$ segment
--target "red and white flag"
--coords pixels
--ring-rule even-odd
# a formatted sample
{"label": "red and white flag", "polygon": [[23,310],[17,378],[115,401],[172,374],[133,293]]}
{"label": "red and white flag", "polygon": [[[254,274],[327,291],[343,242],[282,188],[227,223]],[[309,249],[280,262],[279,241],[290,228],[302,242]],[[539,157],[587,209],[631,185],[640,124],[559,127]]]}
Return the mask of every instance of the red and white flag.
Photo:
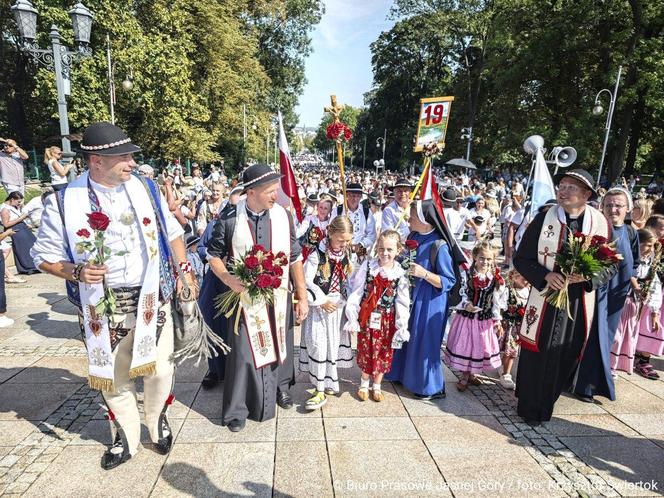
{"label": "red and white flag", "polygon": [[430,164],[426,168],[422,185],[422,192],[421,199],[425,200],[432,199],[442,219],[446,222],[443,209],[443,206]]}
{"label": "red and white flag", "polygon": [[279,130],[279,152],[280,172],[282,175],[277,201],[281,205],[286,208],[292,208],[299,223],[301,223],[304,217],[298,193],[298,187],[295,180],[289,148],[283,126],[282,116],[279,110],[278,114]]}

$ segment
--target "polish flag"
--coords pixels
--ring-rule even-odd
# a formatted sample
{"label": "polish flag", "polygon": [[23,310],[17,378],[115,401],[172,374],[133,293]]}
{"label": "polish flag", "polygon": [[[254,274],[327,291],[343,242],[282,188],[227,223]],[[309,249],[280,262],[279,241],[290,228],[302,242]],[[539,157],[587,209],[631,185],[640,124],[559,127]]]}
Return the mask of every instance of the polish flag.
{"label": "polish flag", "polygon": [[278,112],[279,132],[279,144],[280,172],[282,176],[280,186],[278,193],[277,202],[285,208],[291,208],[300,224],[304,218],[298,194],[298,187],[295,180],[290,153],[283,125],[281,111]]}
{"label": "polish flag", "polygon": [[422,192],[421,199],[424,200],[432,199],[443,221],[447,223],[446,219],[444,215],[443,206],[434,177],[430,163],[425,170],[422,186]]}

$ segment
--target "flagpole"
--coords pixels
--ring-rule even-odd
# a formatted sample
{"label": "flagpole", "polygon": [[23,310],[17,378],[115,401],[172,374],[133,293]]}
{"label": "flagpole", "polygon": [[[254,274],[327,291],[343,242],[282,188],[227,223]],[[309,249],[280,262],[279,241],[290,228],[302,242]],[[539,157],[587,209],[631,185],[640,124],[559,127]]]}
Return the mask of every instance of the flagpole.
{"label": "flagpole", "polygon": [[[422,185],[426,174],[431,165],[431,157],[425,156],[423,167],[423,171],[416,185],[411,194],[409,201],[409,206],[413,201]],[[404,220],[407,212],[405,209],[403,213],[395,226],[395,231]]]}

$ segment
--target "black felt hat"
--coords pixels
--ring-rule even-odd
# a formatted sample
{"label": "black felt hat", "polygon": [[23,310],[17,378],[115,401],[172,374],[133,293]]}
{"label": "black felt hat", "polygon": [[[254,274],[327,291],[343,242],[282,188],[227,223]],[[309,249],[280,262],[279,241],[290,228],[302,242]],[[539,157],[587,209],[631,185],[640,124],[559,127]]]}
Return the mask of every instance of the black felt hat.
{"label": "black felt hat", "polygon": [[136,146],[122,129],[108,122],[97,122],[90,125],[85,129],[79,148],[80,151],[84,153],[106,156],[114,156],[135,153],[141,151],[140,147]]}
{"label": "black felt hat", "polygon": [[394,186],[396,189],[397,187],[413,189],[413,185],[408,179],[401,177],[403,178],[398,178]]}
{"label": "black felt hat", "polygon": [[446,188],[442,195],[442,200],[446,202],[455,202],[457,199],[457,193],[455,189],[451,188]]}
{"label": "black felt hat", "polygon": [[313,203],[317,203],[320,201],[320,197],[319,194],[315,193],[316,194],[312,194],[308,195],[307,200],[307,202]]}
{"label": "black felt hat", "polygon": [[556,186],[557,186],[563,178],[568,177],[576,180],[581,183],[590,190],[592,194],[589,200],[594,200],[599,196],[593,185],[594,181],[593,177],[586,170],[582,169],[573,169],[562,173],[556,174],[553,179]]}
{"label": "black felt hat", "polygon": [[349,183],[346,187],[346,192],[363,193],[364,193],[363,189],[360,183]]}
{"label": "black felt hat", "polygon": [[189,236],[186,241],[186,248],[192,247],[191,246],[199,243],[200,239],[200,237],[195,235],[191,235],[193,236]]}
{"label": "black felt hat", "polygon": [[280,179],[282,175],[266,165],[260,164],[256,164],[245,169],[242,174],[242,185],[245,191],[251,188],[254,188],[268,183],[272,183]]}

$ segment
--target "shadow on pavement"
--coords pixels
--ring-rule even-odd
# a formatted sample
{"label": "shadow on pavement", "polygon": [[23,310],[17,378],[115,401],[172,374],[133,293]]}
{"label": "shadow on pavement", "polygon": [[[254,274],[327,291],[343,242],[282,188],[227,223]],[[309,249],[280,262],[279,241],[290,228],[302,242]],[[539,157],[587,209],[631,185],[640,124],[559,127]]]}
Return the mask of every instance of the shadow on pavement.
{"label": "shadow on pavement", "polygon": [[49,312],[38,312],[40,313],[29,314],[26,323],[30,330],[35,332],[47,338],[64,339],[80,337],[80,329],[78,321],[74,322],[62,320],[55,320],[49,317]]}
{"label": "shadow on pavement", "polygon": [[67,299],[66,294],[60,293],[48,292],[38,294],[39,297],[46,299],[46,304],[54,311],[58,313],[75,316],[77,313],[76,307]]}

